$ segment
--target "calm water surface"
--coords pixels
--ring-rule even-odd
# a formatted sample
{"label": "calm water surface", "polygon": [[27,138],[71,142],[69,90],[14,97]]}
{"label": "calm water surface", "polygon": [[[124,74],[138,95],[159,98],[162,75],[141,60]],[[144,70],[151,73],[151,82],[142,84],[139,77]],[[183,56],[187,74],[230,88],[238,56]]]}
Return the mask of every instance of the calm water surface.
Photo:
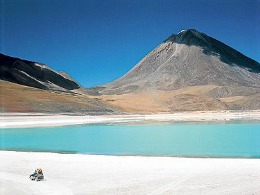
{"label": "calm water surface", "polygon": [[1,137],[0,141],[2,150],[44,151],[92,154],[121,155],[141,155],[164,156],[208,157],[239,157],[260,158],[260,124],[166,124],[160,125],[94,125],[41,128],[7,129],[1,129]]}

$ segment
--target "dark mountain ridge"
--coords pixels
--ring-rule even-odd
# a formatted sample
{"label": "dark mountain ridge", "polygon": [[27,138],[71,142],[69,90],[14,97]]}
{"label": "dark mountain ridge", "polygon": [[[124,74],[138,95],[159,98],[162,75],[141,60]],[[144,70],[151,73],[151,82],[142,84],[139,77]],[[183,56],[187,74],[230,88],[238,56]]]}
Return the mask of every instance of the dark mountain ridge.
{"label": "dark mountain ridge", "polygon": [[0,79],[8,81],[15,83],[24,85],[41,89],[59,90],[63,91],[76,89],[80,88],[80,85],[65,73],[59,73],[53,70],[46,65],[30,61],[12,57],[0,54],[0,71],[1,69]]}
{"label": "dark mountain ridge", "polygon": [[0,86],[1,90],[0,97],[1,101],[0,112],[31,112],[69,114],[86,114],[93,115],[114,113],[114,111],[108,106],[97,98],[93,98],[82,93],[81,90],[83,90],[77,82],[73,80],[70,76],[64,72],[57,72],[45,65],[35,62],[12,57],[0,54]]}

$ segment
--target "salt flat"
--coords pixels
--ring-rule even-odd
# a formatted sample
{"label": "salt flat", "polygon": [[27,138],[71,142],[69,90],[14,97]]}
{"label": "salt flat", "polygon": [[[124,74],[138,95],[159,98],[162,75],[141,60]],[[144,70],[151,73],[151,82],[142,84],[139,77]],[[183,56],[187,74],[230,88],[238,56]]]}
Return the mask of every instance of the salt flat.
{"label": "salt flat", "polygon": [[12,128],[35,127],[60,126],[69,125],[87,124],[106,123],[116,123],[139,122],[184,122],[195,121],[199,122],[208,121],[218,121],[241,120],[256,120],[260,121],[260,110],[253,110],[249,111],[199,111],[185,112],[167,113],[151,114],[119,115],[102,115],[92,116],[88,115],[78,116],[77,115],[45,114],[36,113],[33,115],[30,113],[2,113],[0,119],[0,128]]}
{"label": "salt flat", "polygon": [[[161,157],[112,156],[104,156],[88,155],[26,152],[0,151],[1,159],[0,174],[1,194],[60,194],[64,195],[69,194],[208,194],[260,194],[260,159],[241,159],[187,158]],[[29,174],[33,172],[38,167],[42,168],[45,176],[45,181],[36,182],[29,179]]]}

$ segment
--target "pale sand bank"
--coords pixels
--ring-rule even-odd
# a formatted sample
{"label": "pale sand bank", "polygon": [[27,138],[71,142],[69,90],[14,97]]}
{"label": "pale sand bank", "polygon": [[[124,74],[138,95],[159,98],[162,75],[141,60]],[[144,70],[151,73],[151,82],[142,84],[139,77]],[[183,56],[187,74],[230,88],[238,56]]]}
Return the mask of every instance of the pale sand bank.
{"label": "pale sand bank", "polygon": [[[207,195],[212,194],[260,194],[260,159],[214,159],[159,157],[151,157],[103,156],[70,154],[40,153],[0,151],[1,158],[0,175],[1,194],[53,194],[57,195],[76,194],[136,194],[203,194]],[[46,180],[41,182],[30,181],[28,177],[31,172],[38,167],[43,169]]]}
{"label": "pale sand bank", "polygon": [[0,128],[10,128],[33,127],[61,126],[66,125],[88,124],[105,123],[115,123],[138,122],[163,122],[198,121],[219,121],[242,120],[256,120],[260,121],[260,110],[256,110],[254,111],[217,111],[206,111],[182,112],[170,114],[163,114],[125,115],[105,115],[91,116],[87,115],[83,116],[57,115],[52,115],[50,114],[46,115],[38,113],[34,115],[30,114],[14,114],[2,113],[0,119]]}

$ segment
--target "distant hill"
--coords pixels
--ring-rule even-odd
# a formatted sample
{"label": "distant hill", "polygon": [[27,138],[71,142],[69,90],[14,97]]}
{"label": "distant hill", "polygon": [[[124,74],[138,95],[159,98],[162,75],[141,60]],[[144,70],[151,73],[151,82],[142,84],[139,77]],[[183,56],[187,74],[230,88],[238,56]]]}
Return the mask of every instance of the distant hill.
{"label": "distant hill", "polygon": [[88,114],[105,114],[115,112],[97,98],[87,96],[80,91],[84,91],[77,82],[72,79],[69,75],[63,72],[57,72],[53,70],[46,65],[0,54],[0,68],[1,72],[0,77],[0,87],[1,91],[0,96],[1,101],[0,108],[0,112],[30,112],[53,113],[65,113]]}
{"label": "distant hill", "polygon": [[[120,78],[112,82],[99,87],[99,93],[103,94],[105,99],[110,99],[112,105],[120,105],[123,110],[134,111],[165,111],[188,110],[244,109],[260,109],[259,99],[260,85],[260,64],[221,42],[194,29],[188,29],[171,36],[148,54],[127,73]],[[133,98],[134,102],[130,103]]]}
{"label": "distant hill", "polygon": [[80,88],[80,85],[64,72],[59,73],[53,70],[47,66],[43,64],[38,63],[20,59],[0,54],[0,71],[1,69],[0,79],[12,82],[41,89],[57,90],[64,91],[76,89]]}

